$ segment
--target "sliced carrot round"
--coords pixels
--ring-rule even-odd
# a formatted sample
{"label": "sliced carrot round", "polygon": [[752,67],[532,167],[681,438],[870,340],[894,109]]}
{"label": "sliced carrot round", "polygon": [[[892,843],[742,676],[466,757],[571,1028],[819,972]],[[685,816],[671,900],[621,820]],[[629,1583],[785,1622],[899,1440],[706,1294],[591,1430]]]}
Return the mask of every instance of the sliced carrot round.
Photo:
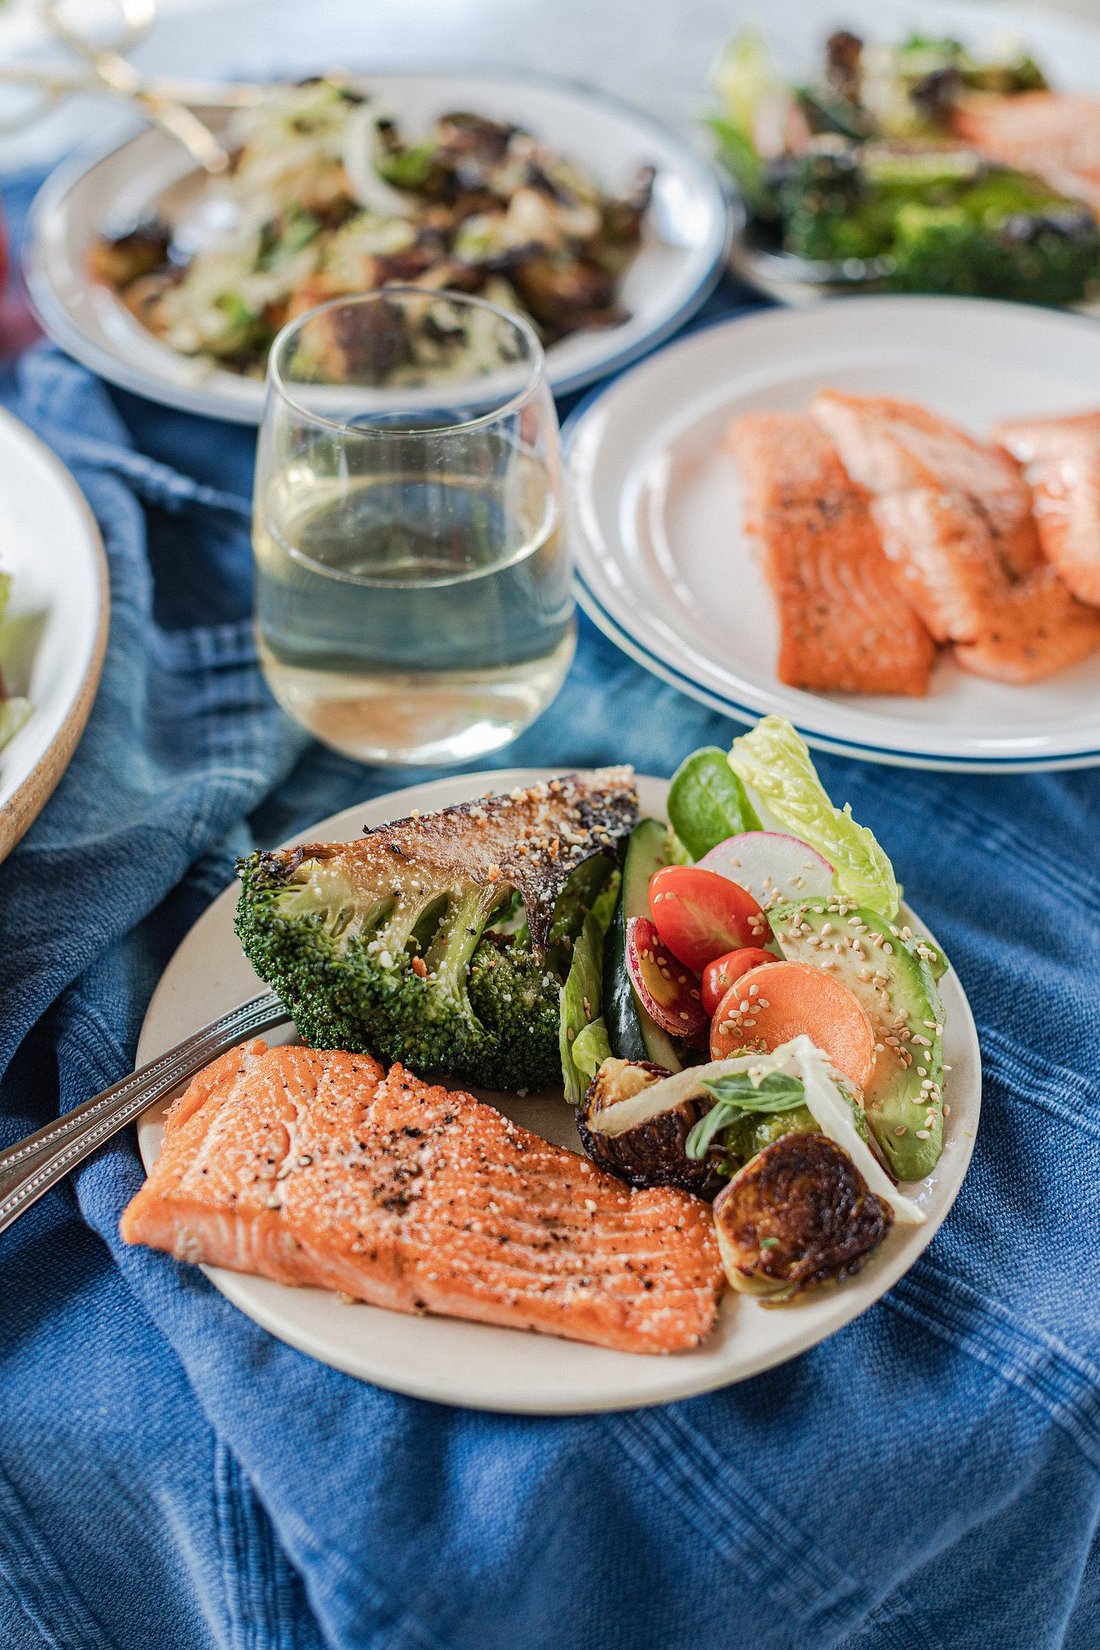
{"label": "sliced carrot round", "polygon": [[874,1032],[866,1013],[852,992],[827,972],[807,963],[785,960],[758,966],[741,976],[723,998],[712,1020],[710,1040],[711,1059],[725,1059],[747,1048],[757,1047],[770,1051],[804,1032],[826,1054],[838,1071],[864,1093],[869,1083],[875,1066]]}

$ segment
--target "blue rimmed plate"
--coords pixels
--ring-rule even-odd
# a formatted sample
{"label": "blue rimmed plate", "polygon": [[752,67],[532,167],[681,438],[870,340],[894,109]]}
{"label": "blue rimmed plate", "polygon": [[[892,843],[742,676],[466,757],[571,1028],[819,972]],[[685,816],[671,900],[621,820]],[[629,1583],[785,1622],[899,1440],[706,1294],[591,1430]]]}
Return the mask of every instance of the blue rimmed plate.
{"label": "blue rimmed plate", "polygon": [[1020,688],[968,676],[946,654],[937,662],[927,699],[812,694],[785,686],[775,675],[778,633],[773,601],[743,530],[739,480],[721,441],[730,419],[742,411],[800,411],[818,388],[916,399],[980,435],[1001,417],[1079,410],[1100,402],[1100,326],[1082,317],[981,300],[868,296],[826,302],[806,309],[765,311],[707,327],[634,368],[576,410],[566,432],[580,600],[594,621],[641,664],[703,702],[743,722],[771,712],[788,716],[819,748],[868,760],[919,767],[997,772],[1100,764],[1100,654],[1041,684]]}
{"label": "blue rimmed plate", "polygon": [[[708,165],[684,140],[647,116],[604,94],[574,83],[519,71],[422,70],[373,72],[357,82],[416,133],[449,109],[460,108],[523,124],[609,186],[623,184],[644,164],[657,169],[640,248],[623,277],[621,298],[628,317],[617,326],[573,333],[547,350],[547,371],[555,394],[570,393],[633,360],[677,329],[706,298],[724,267],[730,236],[730,209],[722,186]],[[141,325],[116,295],[87,276],[89,255],[99,235],[155,213],[201,239],[211,182],[195,172],[185,151],[151,127],[102,153],[81,156],[55,171],[41,190],[32,211],[25,263],[29,291],[43,325],[52,340],[110,382],[182,410],[248,424],[260,422],[264,383],[177,353]],[[227,114],[204,110],[212,129],[224,136]]]}

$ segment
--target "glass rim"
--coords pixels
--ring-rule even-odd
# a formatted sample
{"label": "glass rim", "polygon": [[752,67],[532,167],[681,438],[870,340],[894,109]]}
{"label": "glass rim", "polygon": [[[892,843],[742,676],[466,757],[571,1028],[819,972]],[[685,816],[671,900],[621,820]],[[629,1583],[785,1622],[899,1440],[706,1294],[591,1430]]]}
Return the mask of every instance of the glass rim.
{"label": "glass rim", "polygon": [[[267,382],[288,406],[314,425],[365,439],[391,437],[422,433],[442,438],[497,422],[520,409],[535,395],[545,378],[545,351],[533,327],[525,318],[486,299],[447,288],[427,289],[407,283],[395,284],[386,287],[330,298],[286,322],[276,335],[269,350],[266,373]],[[494,408],[476,417],[441,426],[425,427],[423,431],[397,425],[366,426],[327,416],[304,405],[289,386],[281,369],[281,356],[292,338],[310,321],[338,307],[362,306],[392,296],[413,297],[424,300],[441,299],[487,311],[514,328],[526,341],[531,351],[530,371],[521,388]]]}

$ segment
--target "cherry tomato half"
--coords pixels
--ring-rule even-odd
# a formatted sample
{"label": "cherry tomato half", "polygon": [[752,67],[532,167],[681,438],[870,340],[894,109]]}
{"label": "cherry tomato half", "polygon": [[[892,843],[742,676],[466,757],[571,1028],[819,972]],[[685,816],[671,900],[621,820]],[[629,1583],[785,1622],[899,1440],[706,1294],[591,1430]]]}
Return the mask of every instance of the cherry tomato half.
{"label": "cherry tomato half", "polygon": [[702,1004],[709,1017],[715,1014],[722,999],[736,980],[751,969],[777,961],[771,953],[757,947],[742,947],[716,959],[706,966],[702,978]]}
{"label": "cherry tomato half", "polygon": [[769,933],[767,919],[757,901],[739,885],[724,876],[698,867],[669,866],[653,874],[648,891],[652,918],[663,943],[679,961],[698,974],[711,962],[738,947],[758,946]]}

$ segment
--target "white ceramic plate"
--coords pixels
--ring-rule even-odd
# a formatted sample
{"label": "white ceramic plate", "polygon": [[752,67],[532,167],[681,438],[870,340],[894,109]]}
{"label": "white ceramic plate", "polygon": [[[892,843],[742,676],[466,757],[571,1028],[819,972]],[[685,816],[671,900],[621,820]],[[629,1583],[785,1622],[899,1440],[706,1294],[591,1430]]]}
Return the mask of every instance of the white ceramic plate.
{"label": "white ceramic plate", "polygon": [[[958,1194],[971,1154],[981,1100],[980,1057],[974,1024],[962,986],[952,970],[942,981],[951,1112],[941,1159],[933,1176],[909,1189],[928,1213],[925,1225],[894,1229],[862,1273],[840,1286],[785,1309],[768,1309],[753,1299],[726,1293],[717,1327],[705,1345],[694,1352],[660,1357],[615,1352],[528,1332],[340,1304],[333,1295],[211,1268],[206,1273],[221,1292],[264,1328],[320,1360],[379,1385],[423,1398],[482,1409],[549,1414],[588,1412],[665,1402],[738,1381],[794,1356],[840,1328],[877,1300],[909,1268],[931,1239]],[[189,934],[170,963],[149,1006],[137,1053],[140,1063],[155,1058],[203,1024],[254,994],[257,982],[233,934],[236,888],[222,894]],[[420,809],[424,811],[549,777],[532,769],[459,776],[399,791],[327,819],[303,833],[303,839],[351,839],[363,829]],[[502,1111],[551,1140],[578,1150],[573,1114],[559,1094],[527,1099],[497,1097]],[[139,1124],[139,1145],[147,1169],[160,1151],[164,1105],[148,1111]],[[667,783],[642,777],[639,787],[643,813],[663,815]]]}
{"label": "white ceramic plate", "polygon": [[[648,118],[597,93],[566,83],[514,74],[391,72],[368,76],[362,84],[415,133],[448,109],[459,107],[526,124],[609,186],[625,184],[641,164],[653,164],[658,171],[641,249],[626,274],[620,293],[630,318],[618,327],[574,334],[548,350],[548,370],[555,393],[569,392],[634,358],[674,330],[701,303],[719,275],[728,244],[728,207],[722,188],[709,168],[686,144]],[[208,182],[193,173],[186,154],[162,133],[149,128],[102,156],[80,159],[58,170],[43,187],[32,211],[25,264],[31,297],[48,334],[72,355],[114,383],[180,409],[246,423],[259,423],[264,384],[178,355],[141,326],[108,288],[91,282],[86,273],[88,253],[99,233],[124,227],[146,214],[169,189],[166,214],[173,223],[194,222]],[[224,129],[224,114],[209,113],[211,127]]]}
{"label": "white ceramic plate", "polygon": [[63,773],[88,716],[100,674],[108,627],[107,572],[101,540],[89,508],[68,471],[32,433],[7,413],[0,413],[0,571],[14,575],[11,598],[0,634],[0,660],[10,692],[30,698],[33,712],[24,726],[0,752],[0,858],[9,852],[42,808]]}
{"label": "white ceramic plate", "polygon": [[970,676],[941,654],[926,699],[808,693],[783,685],[775,675],[778,635],[773,600],[745,533],[736,469],[720,443],[733,415],[756,410],[799,411],[820,387],[918,400],[980,435],[1000,417],[1094,407],[1100,398],[1100,327],[1082,317],[983,300],[864,296],[801,309],[762,312],[704,329],[638,366],[579,409],[565,428],[581,601],[594,620],[638,662],[709,705],[745,722],[770,711],[788,716],[814,745],[850,756],[903,765],[983,771],[1081,766],[1100,762],[1100,653],[1044,683],[1019,688]]}

